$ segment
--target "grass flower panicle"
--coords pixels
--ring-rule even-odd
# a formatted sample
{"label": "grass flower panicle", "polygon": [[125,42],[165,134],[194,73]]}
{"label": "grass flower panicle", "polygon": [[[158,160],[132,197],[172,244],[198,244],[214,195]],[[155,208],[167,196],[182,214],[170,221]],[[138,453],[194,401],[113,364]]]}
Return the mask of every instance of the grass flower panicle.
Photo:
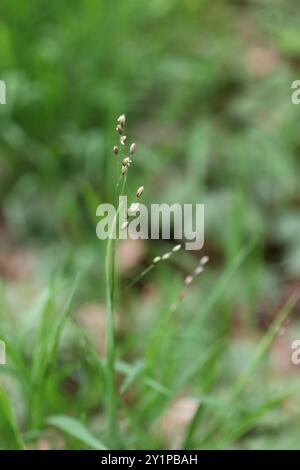
{"label": "grass flower panicle", "polygon": [[[120,399],[117,388],[116,367],[116,346],[114,321],[115,311],[115,297],[114,293],[115,281],[115,267],[116,261],[115,257],[116,247],[118,240],[113,240],[109,239],[106,252],[106,273],[107,295],[107,341],[106,345],[107,375],[107,385],[106,389],[107,399],[107,414],[108,418],[110,442],[111,448],[122,448],[122,443],[119,417]],[[115,155],[120,154],[121,171],[124,176],[122,186],[119,179],[116,184],[116,193],[117,199],[126,192],[127,172],[132,162],[131,157],[136,151],[136,143],[131,144],[129,150],[130,157],[125,156],[127,136],[123,134],[126,121],[126,117],[123,113],[117,120],[117,125],[116,129],[120,137],[121,148],[116,145],[112,148]],[[170,250],[161,255],[155,256],[149,266],[142,271],[124,290],[123,292],[138,282],[155,267],[158,263],[168,260],[181,250],[182,244],[177,244]],[[187,286],[193,282],[195,277],[200,275],[204,270],[204,266],[209,260],[208,256],[203,256],[192,274],[187,275],[183,282]],[[139,202],[133,201],[126,212],[126,218],[136,215],[140,208]],[[144,186],[139,186],[136,192],[136,198],[139,199],[144,192]],[[184,297],[184,291],[180,290],[178,297],[178,302],[174,304],[174,310]],[[125,220],[121,226],[121,230],[126,230],[129,225],[129,220]],[[117,211],[118,214],[120,208],[120,204]],[[118,222],[114,220],[115,226]]]}

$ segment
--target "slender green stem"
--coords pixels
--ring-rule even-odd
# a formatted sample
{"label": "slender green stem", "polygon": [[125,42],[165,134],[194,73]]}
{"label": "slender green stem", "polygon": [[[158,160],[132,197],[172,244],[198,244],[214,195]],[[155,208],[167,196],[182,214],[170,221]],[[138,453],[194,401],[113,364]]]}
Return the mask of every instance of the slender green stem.
{"label": "slender green stem", "polygon": [[119,439],[119,435],[117,411],[116,381],[115,374],[115,345],[114,322],[113,302],[114,298],[114,249],[112,245],[112,240],[109,238],[107,246],[106,257],[106,290],[107,312],[107,334],[106,343],[107,365],[107,387],[106,391],[107,395],[107,409],[108,417],[109,435],[111,446],[117,446]]}
{"label": "slender green stem", "polygon": [[133,279],[123,290],[123,292],[125,292],[134,285],[138,282],[153,269],[155,265],[153,263],[146,268]]}
{"label": "slender green stem", "polygon": [[[107,366],[107,386],[106,390],[107,396],[107,407],[109,434],[111,447],[120,448],[121,446],[121,440],[118,419],[118,399],[116,387],[116,375],[115,371],[116,349],[115,335],[114,316],[115,279],[115,259],[116,243],[117,241],[113,235],[115,231],[117,234],[117,218],[120,210],[120,206],[118,206],[113,222],[107,244],[106,253],[106,262],[105,266],[106,270],[106,292],[107,314],[107,335],[106,344]],[[120,195],[123,193],[126,183],[126,175],[124,176]]]}

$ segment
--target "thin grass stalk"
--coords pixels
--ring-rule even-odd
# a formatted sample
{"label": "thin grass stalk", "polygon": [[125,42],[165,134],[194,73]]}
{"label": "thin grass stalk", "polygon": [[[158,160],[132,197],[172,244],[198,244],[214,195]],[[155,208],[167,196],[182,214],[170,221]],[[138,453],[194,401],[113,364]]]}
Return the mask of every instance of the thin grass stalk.
{"label": "thin grass stalk", "polygon": [[[116,368],[115,370],[116,354],[115,327],[114,317],[115,305],[115,260],[116,244],[117,240],[110,236],[107,243],[106,252],[105,272],[106,274],[106,296],[107,318],[106,354],[107,362],[106,396],[106,401],[108,420],[109,440],[112,447],[121,448],[121,438],[118,419],[118,396],[116,386]],[[117,182],[116,189],[117,196],[122,195],[126,184],[126,175],[124,176],[122,186],[119,192],[119,181]],[[111,230],[111,235],[113,234],[117,224],[117,219],[120,209],[120,205],[119,205],[114,218]]]}
{"label": "thin grass stalk", "polygon": [[107,315],[107,335],[106,339],[107,375],[106,386],[108,423],[109,433],[109,439],[112,446],[117,445],[119,432],[118,426],[117,407],[116,385],[115,368],[115,344],[114,321],[114,250],[112,246],[112,240],[108,239],[106,254],[106,293]]}

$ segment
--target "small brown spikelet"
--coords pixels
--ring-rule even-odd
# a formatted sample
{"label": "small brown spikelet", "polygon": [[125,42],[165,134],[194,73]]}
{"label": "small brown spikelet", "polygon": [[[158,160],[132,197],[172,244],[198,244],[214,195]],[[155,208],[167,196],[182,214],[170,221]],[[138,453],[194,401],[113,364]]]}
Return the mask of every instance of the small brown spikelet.
{"label": "small brown spikelet", "polygon": [[194,279],[192,275],[188,275],[185,279],[185,281],[184,281],[186,285],[190,285],[193,281],[193,279]]}
{"label": "small brown spikelet", "polygon": [[182,246],[181,244],[176,244],[178,245],[174,246],[172,250],[173,252],[177,252],[181,250]]}
{"label": "small brown spikelet", "polygon": [[118,124],[123,128],[125,126],[126,122],[126,116],[123,114],[119,116],[117,120]]}
{"label": "small brown spikelet", "polygon": [[130,222],[126,221],[122,224],[121,229],[124,230],[128,227],[129,223]]}
{"label": "small brown spikelet", "polygon": [[122,161],[122,165],[127,166],[129,167],[132,162],[132,161],[129,157],[125,157]]}
{"label": "small brown spikelet", "polygon": [[200,260],[199,264],[202,266],[203,266],[209,262],[209,257],[207,256],[203,256]]}
{"label": "small brown spikelet", "polygon": [[205,269],[201,266],[197,266],[195,270],[194,269],[194,274],[196,275],[200,275],[204,270]]}
{"label": "small brown spikelet", "polygon": [[136,193],[137,198],[138,198],[142,195],[144,191],[144,187],[142,186],[140,187],[139,187]]}
{"label": "small brown spikelet", "polygon": [[132,143],[130,147],[130,155],[133,155],[135,153],[136,149],[136,143]]}

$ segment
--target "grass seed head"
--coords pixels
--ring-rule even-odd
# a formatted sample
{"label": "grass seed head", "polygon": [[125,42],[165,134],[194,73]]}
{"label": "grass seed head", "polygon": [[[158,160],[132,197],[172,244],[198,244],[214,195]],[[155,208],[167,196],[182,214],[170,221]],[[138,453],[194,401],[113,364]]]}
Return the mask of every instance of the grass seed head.
{"label": "grass seed head", "polygon": [[130,154],[133,155],[135,153],[136,149],[136,143],[132,143],[130,146]]}
{"label": "grass seed head", "polygon": [[122,126],[118,125],[117,124],[116,131],[121,135],[123,131],[123,130]]}
{"label": "grass seed head", "polygon": [[121,136],[120,141],[121,144],[124,145],[125,145],[127,138],[127,136],[125,135],[123,136]]}
{"label": "grass seed head", "polygon": [[153,264],[156,264],[161,261],[161,257],[160,256],[156,256],[153,260]]}
{"label": "grass seed head", "polygon": [[125,157],[122,161],[122,165],[129,167],[132,162],[132,161],[129,157]]}
{"label": "grass seed head", "polygon": [[128,209],[127,213],[128,213],[129,216],[136,215],[137,211],[138,213],[139,207],[139,203],[132,203]]}
{"label": "grass seed head", "polygon": [[200,275],[204,270],[205,269],[201,266],[200,266],[196,267],[196,268],[194,272],[195,275]]}
{"label": "grass seed head", "polygon": [[172,251],[175,252],[181,251],[179,250],[183,247],[182,246],[181,244],[177,244],[177,245],[173,247]]}
{"label": "grass seed head", "polygon": [[193,281],[193,279],[194,279],[192,275],[188,275],[185,279],[185,281],[184,281],[186,285],[190,285]]}
{"label": "grass seed head", "polygon": [[162,260],[167,260],[171,257],[172,253],[171,252],[167,252],[169,253],[165,253],[162,257]]}
{"label": "grass seed head", "polygon": [[123,114],[119,116],[117,120],[118,124],[123,128],[125,126],[126,122],[126,116]]}
{"label": "grass seed head", "polygon": [[118,146],[114,146],[113,149],[114,154],[117,155],[118,155],[119,151],[119,150]]}
{"label": "grass seed head", "polygon": [[200,260],[199,264],[202,266],[203,266],[209,262],[209,257],[207,256],[203,256]]}
{"label": "grass seed head", "polygon": [[138,198],[142,195],[144,191],[144,187],[142,186],[140,187],[139,187],[136,193],[137,198]]}
{"label": "grass seed head", "polygon": [[128,227],[129,223],[130,222],[126,221],[122,224],[121,229],[124,230]]}

